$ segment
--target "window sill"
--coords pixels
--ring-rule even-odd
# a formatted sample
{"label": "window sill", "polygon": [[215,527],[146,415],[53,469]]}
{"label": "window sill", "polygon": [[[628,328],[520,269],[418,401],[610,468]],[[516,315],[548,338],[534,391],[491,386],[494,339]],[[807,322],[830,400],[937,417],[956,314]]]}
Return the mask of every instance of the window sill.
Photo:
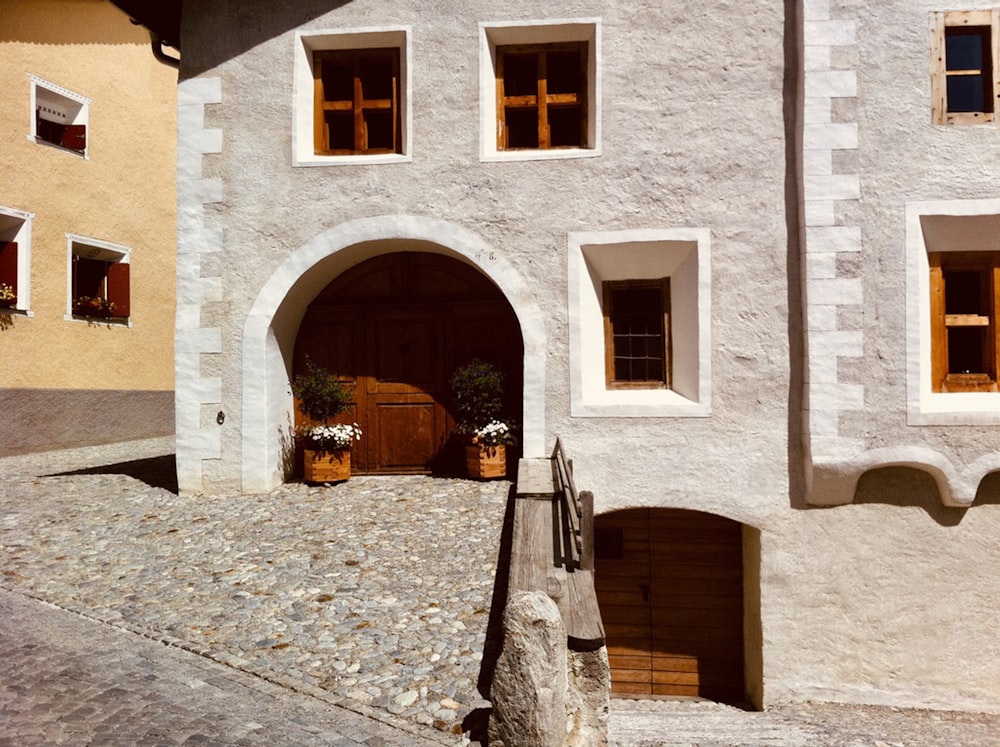
{"label": "window sill", "polygon": [[27,135],[27,140],[36,144],[46,147],[78,157],[84,160],[89,160],[87,152],[65,147],[57,143],[54,143],[32,135]]}
{"label": "window sill", "polygon": [[0,314],[3,314],[11,316],[22,316],[30,318],[35,316],[34,311],[27,309],[22,309],[4,306],[5,307],[0,307]]}
{"label": "window sill", "polygon": [[93,325],[103,325],[132,328],[133,324],[130,317],[90,316],[73,314],[65,316],[65,320]]}
{"label": "window sill", "polygon": [[665,389],[608,389],[600,392],[592,393],[585,397],[573,397],[570,414],[574,417],[709,417],[711,413],[711,403],[691,400],[673,391]]}
{"label": "window sill", "polygon": [[412,157],[408,154],[386,153],[382,154],[337,155],[335,156],[317,155],[293,161],[293,167],[351,166],[407,163],[412,161]]}
{"label": "window sill", "polygon": [[1000,425],[1000,392],[952,392],[950,393],[935,393],[925,397],[921,402],[911,405],[907,420],[909,425]]}
{"label": "window sill", "polygon": [[531,161],[597,157],[601,155],[600,149],[594,148],[554,148],[550,149],[531,149],[500,151],[492,151],[480,155],[480,162]]}

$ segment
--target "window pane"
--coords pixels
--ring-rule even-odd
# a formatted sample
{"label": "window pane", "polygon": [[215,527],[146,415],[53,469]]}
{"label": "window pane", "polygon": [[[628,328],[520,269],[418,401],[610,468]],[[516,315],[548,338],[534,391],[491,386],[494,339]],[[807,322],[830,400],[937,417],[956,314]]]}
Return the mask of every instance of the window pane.
{"label": "window pane", "polygon": [[393,150],[393,113],[391,109],[382,109],[374,111],[366,111],[364,115],[368,150],[378,149],[387,150]]}
{"label": "window pane", "polygon": [[982,112],[991,111],[990,105],[991,101],[987,95],[984,86],[984,77],[980,75],[971,75],[969,76],[950,76],[947,80],[947,104],[949,112]]}
{"label": "window pane", "polygon": [[611,318],[614,358],[614,381],[665,381],[665,344],[663,324],[663,298],[660,289],[640,288],[624,288],[611,291]]}
{"label": "window pane", "polygon": [[354,117],[353,112],[328,112],[324,113],[328,131],[329,149],[333,151],[340,150],[346,150],[350,151],[355,149],[354,124]]}
{"label": "window pane", "polygon": [[984,70],[984,60],[988,60],[988,51],[989,27],[956,28],[952,27],[946,31],[946,70]]}
{"label": "window pane", "polygon": [[326,101],[342,101],[353,102],[353,91],[354,69],[351,63],[336,63],[330,60],[324,60],[322,64],[322,74],[324,97]]}
{"label": "window pane", "polygon": [[539,143],[538,134],[538,116],[536,107],[517,108],[511,107],[505,107],[505,123],[507,131],[507,148],[537,148]]}
{"label": "window pane", "polygon": [[363,96],[365,100],[376,99],[391,99],[393,95],[393,67],[391,59],[379,58],[377,59],[366,59],[361,61],[361,76]]}
{"label": "window pane", "polygon": [[561,107],[549,106],[548,111],[548,117],[550,133],[550,145],[554,147],[579,147],[584,145],[582,113],[582,107],[575,106]]}
{"label": "window pane", "polygon": [[987,327],[958,327],[948,329],[948,372],[956,374],[979,373],[993,374],[985,359]]}
{"label": "window pane", "polygon": [[549,94],[581,94],[583,90],[583,80],[581,64],[581,52],[576,50],[561,52],[551,52],[547,54],[547,90]]}
{"label": "window pane", "polygon": [[534,53],[528,54],[520,54],[504,53],[503,61],[504,69],[504,96],[532,96],[537,95],[538,70],[538,55]]}

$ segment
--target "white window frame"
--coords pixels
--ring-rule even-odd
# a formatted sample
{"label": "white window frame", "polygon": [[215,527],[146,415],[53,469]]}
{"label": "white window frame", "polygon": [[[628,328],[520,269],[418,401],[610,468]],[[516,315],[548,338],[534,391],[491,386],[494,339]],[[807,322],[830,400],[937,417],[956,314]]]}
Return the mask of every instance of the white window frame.
{"label": "white window frame", "polygon": [[31,289],[30,282],[32,222],[36,215],[32,213],[7,207],[0,206],[0,241],[14,241],[18,243],[17,292],[17,304],[6,311],[19,312],[25,316],[31,317],[35,315],[31,308]]}
{"label": "white window frame", "polygon": [[[93,259],[130,264],[132,248],[99,239],[67,233],[66,312],[64,320],[85,323],[93,323],[94,319],[73,315],[73,255],[78,255]],[[132,311],[127,318],[109,318],[100,322],[103,324],[133,327]],[[130,277],[130,301],[132,296],[132,281]]]}
{"label": "white window frame", "polygon": [[[66,153],[88,160],[92,134],[89,121],[90,99],[29,73],[30,87],[30,119],[28,141],[54,148]],[[36,110],[40,106],[44,106],[52,110],[69,125],[84,125],[86,129],[86,146],[82,152],[53,143],[38,137],[37,130]]]}
{"label": "white window frame", "polygon": [[[479,23],[480,49],[479,79],[480,113],[480,160],[485,162],[559,159],[601,156],[601,120],[602,92],[600,68],[601,23],[599,18],[579,18],[573,19],[538,20],[500,22],[483,22]],[[586,42],[588,51],[587,70],[587,148],[561,148],[500,150],[497,146],[498,114],[497,110],[496,47],[511,45],[541,45],[562,42]]]}
{"label": "white window frame", "polygon": [[[907,303],[906,338],[907,360],[907,421],[909,425],[987,425],[1000,424],[1000,392],[934,392],[932,386],[932,345],[929,253],[955,251],[1000,251],[994,239],[1000,229],[1000,199],[940,201],[912,202],[906,204]],[[959,231],[961,221],[948,221],[948,238],[928,245],[924,223],[938,219],[944,222],[951,218],[968,219],[967,229]]]}
{"label": "white window frame", "polygon": [[[711,234],[708,228],[676,228],[570,233],[568,243],[568,287],[571,389],[571,414],[575,417],[705,417],[711,415]],[[606,377],[605,340],[602,289],[604,281],[657,279],[670,277],[671,301],[670,317],[672,388],[626,389],[608,387]]]}
{"label": "white window frame", "polygon": [[[411,149],[412,132],[411,113],[412,109],[410,26],[393,26],[330,30],[317,30],[299,31],[294,36],[292,162],[295,167],[317,166],[362,165],[408,162],[412,160]],[[400,85],[401,153],[330,155],[315,154],[313,51],[390,48],[394,47],[400,50]]]}

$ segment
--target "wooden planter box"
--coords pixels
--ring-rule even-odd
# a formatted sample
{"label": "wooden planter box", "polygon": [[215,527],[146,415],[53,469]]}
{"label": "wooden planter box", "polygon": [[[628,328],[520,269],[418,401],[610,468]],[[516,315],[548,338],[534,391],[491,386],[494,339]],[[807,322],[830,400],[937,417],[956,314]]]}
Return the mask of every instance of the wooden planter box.
{"label": "wooden planter box", "polygon": [[335,451],[314,451],[306,449],[304,453],[304,463],[305,481],[312,483],[326,483],[342,481],[350,479],[350,458],[351,452],[349,448]]}
{"label": "wooden planter box", "polygon": [[506,478],[506,445],[492,446],[478,444],[466,445],[466,462],[467,474],[471,477],[481,479]]}

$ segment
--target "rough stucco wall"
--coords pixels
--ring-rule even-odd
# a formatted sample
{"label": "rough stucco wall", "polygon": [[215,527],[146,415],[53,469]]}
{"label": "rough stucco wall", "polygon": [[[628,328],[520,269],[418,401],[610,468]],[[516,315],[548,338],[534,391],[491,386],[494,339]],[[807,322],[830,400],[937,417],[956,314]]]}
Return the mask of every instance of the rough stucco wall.
{"label": "rough stucco wall", "polygon": [[1000,562],[1000,511],[995,503],[966,509],[941,507],[933,480],[918,470],[887,468],[861,478],[856,505],[791,512],[763,532],[762,589],[764,613],[764,686],[767,702],[824,700],[996,711],[1000,668],[1000,642],[996,634],[996,601],[1000,596],[1000,583],[995,572]]}
{"label": "rough stucco wall", "polygon": [[[153,59],[146,34],[112,5],[94,0],[36,2],[5,0],[0,28],[0,69],[4,105],[0,107],[0,151],[15,179],[6,179],[0,189],[0,206],[33,213],[31,252],[31,316],[5,315],[0,326],[0,388],[79,389],[171,392],[173,388],[173,332],[175,293],[176,202],[175,185],[176,72]],[[67,320],[67,232],[131,247],[132,328]],[[32,118],[29,73],[91,99],[87,159],[26,140]]]}
{"label": "rough stucco wall", "polygon": [[[783,212],[782,13],[772,6],[730,14],[697,4],[615,9],[556,4],[541,14],[532,3],[474,4],[458,15],[426,2],[401,10],[360,2],[318,15],[305,28],[327,29],[399,24],[412,26],[413,162],[372,167],[291,168],[291,96],[293,33],[260,40],[237,60],[224,61],[204,74],[222,79],[223,103],[206,111],[206,126],[224,130],[225,153],[204,158],[205,177],[221,177],[224,194],[219,222],[226,231],[228,247],[256,260],[222,263],[225,302],[206,310],[202,325],[227,328],[218,366],[228,413],[236,408],[240,387],[238,330],[253,298],[282,258],[326,229],[356,218],[389,214],[425,215],[455,223],[481,236],[533,284],[544,316],[549,350],[545,415],[550,439],[562,434],[579,466],[581,483],[593,487],[601,509],[664,501],[659,485],[670,484],[672,500],[730,509],[733,495],[745,497],[747,514],[786,494],[787,444],[784,410],[787,391],[785,230]],[[714,310],[716,417],[705,420],[569,419],[566,244],[569,231],[705,225],[713,231],[713,285],[727,291]],[[479,163],[478,21],[578,17],[589,13],[602,17],[603,153],[599,158],[498,163]],[[200,60],[198,49],[227,36],[223,24],[239,17],[233,3],[219,3],[208,14],[196,10],[184,21],[198,40],[186,44],[185,65],[195,71],[215,60]],[[695,30],[719,24],[729,46],[707,58]],[[223,463],[238,456],[238,421],[222,435]],[[276,22],[287,7],[274,3],[258,15],[261,27]],[[750,445],[755,454],[734,464],[732,454]],[[658,458],[651,474],[647,457],[655,449]],[[732,132],[753,132],[753,137],[733,139]]]}

